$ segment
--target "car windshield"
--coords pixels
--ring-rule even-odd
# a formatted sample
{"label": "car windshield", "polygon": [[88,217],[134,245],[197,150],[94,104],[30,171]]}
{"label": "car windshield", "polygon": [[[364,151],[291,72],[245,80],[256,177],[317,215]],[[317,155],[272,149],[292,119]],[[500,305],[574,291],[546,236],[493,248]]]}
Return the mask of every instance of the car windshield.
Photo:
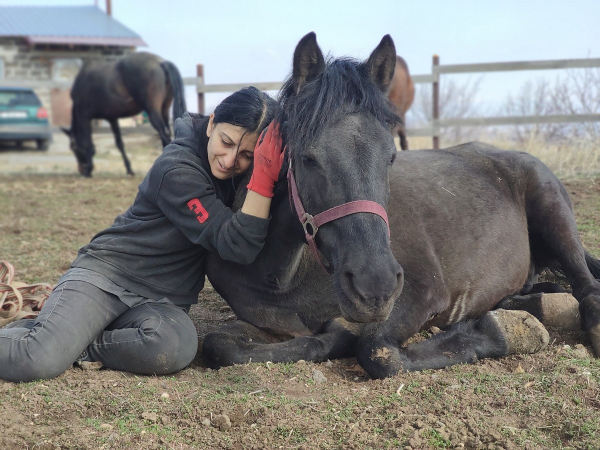
{"label": "car windshield", "polygon": [[6,91],[0,90],[0,106],[41,106],[41,104],[34,92],[30,91]]}

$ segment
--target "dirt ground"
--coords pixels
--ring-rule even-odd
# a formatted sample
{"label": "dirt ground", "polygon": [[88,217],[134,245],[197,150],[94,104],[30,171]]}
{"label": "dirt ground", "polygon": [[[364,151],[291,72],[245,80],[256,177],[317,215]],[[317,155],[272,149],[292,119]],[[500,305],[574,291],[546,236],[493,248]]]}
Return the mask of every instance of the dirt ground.
{"label": "dirt ground", "polygon": [[[550,330],[550,346],[536,354],[495,359],[440,370],[403,374],[384,380],[372,380],[350,359],[313,363],[240,365],[215,371],[205,368],[200,354],[190,368],[168,377],[139,376],[108,370],[85,370],[76,366],[55,379],[21,384],[0,381],[0,449],[243,449],[305,449],[470,448],[477,449],[600,448],[600,360],[590,358],[588,341],[582,333]],[[16,280],[26,282],[55,282],[74,258],[76,250],[129,206],[145,171],[161,150],[154,137],[129,135],[125,140],[137,177],[127,178],[118,152],[112,148],[112,139],[108,135],[97,138],[96,174],[91,180],[76,176],[74,159],[59,135],[48,153],[0,148],[0,257],[16,266]],[[579,227],[584,243],[593,254],[600,256],[600,178],[565,182],[575,204]],[[209,286],[191,312],[200,337],[235,318],[232,311]]]}

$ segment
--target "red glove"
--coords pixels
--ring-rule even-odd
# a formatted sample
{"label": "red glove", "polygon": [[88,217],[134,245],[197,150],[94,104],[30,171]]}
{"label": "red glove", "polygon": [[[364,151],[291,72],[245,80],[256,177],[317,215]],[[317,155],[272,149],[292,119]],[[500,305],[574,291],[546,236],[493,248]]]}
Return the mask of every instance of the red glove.
{"label": "red glove", "polygon": [[254,151],[254,167],[252,175],[247,188],[265,197],[273,197],[273,192],[275,183],[278,179],[284,157],[285,152],[282,151],[282,141],[279,133],[280,125],[273,121],[259,138]]}

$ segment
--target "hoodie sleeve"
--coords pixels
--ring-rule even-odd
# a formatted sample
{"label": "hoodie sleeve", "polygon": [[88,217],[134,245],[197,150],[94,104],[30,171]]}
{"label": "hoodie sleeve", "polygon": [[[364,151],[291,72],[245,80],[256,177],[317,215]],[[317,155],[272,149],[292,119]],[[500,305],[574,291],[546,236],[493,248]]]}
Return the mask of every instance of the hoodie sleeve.
{"label": "hoodie sleeve", "polygon": [[165,215],[192,243],[201,245],[208,250],[217,252],[221,258],[243,264],[249,264],[254,260],[262,248],[267,234],[269,220],[245,214],[240,211],[234,213],[217,198],[213,185],[202,170],[182,164],[167,171],[164,175],[157,195],[157,205]]}

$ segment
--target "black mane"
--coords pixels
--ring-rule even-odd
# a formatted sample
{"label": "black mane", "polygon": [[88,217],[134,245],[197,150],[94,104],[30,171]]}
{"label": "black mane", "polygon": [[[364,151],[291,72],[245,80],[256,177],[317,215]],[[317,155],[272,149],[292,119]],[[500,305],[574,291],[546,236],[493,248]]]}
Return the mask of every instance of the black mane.
{"label": "black mane", "polygon": [[[297,95],[294,91],[291,73],[287,78],[278,95],[280,107],[275,120],[283,125],[281,131],[283,141],[287,146],[287,150],[306,148],[324,130],[349,113],[367,112],[371,114],[385,127],[391,129],[402,120],[395,113],[395,108],[380,89],[366,76],[366,68],[362,62],[348,58],[333,59],[329,57],[324,71],[313,80],[305,85]],[[245,174],[245,181],[241,181],[232,207],[234,211],[241,209],[247,193],[246,185],[253,171],[253,164]],[[286,181],[287,164],[284,164],[279,177],[279,184]]]}
{"label": "black mane", "polygon": [[277,118],[279,123],[286,124],[282,129],[283,139],[291,149],[306,148],[322,131],[336,122],[343,116],[350,113],[366,112],[371,114],[383,125],[391,130],[400,120],[393,107],[382,91],[367,77],[365,65],[353,59],[347,58],[334,59],[329,56],[324,71],[313,80],[304,85],[297,95],[294,91],[291,74],[286,80],[279,94],[280,111]]}

